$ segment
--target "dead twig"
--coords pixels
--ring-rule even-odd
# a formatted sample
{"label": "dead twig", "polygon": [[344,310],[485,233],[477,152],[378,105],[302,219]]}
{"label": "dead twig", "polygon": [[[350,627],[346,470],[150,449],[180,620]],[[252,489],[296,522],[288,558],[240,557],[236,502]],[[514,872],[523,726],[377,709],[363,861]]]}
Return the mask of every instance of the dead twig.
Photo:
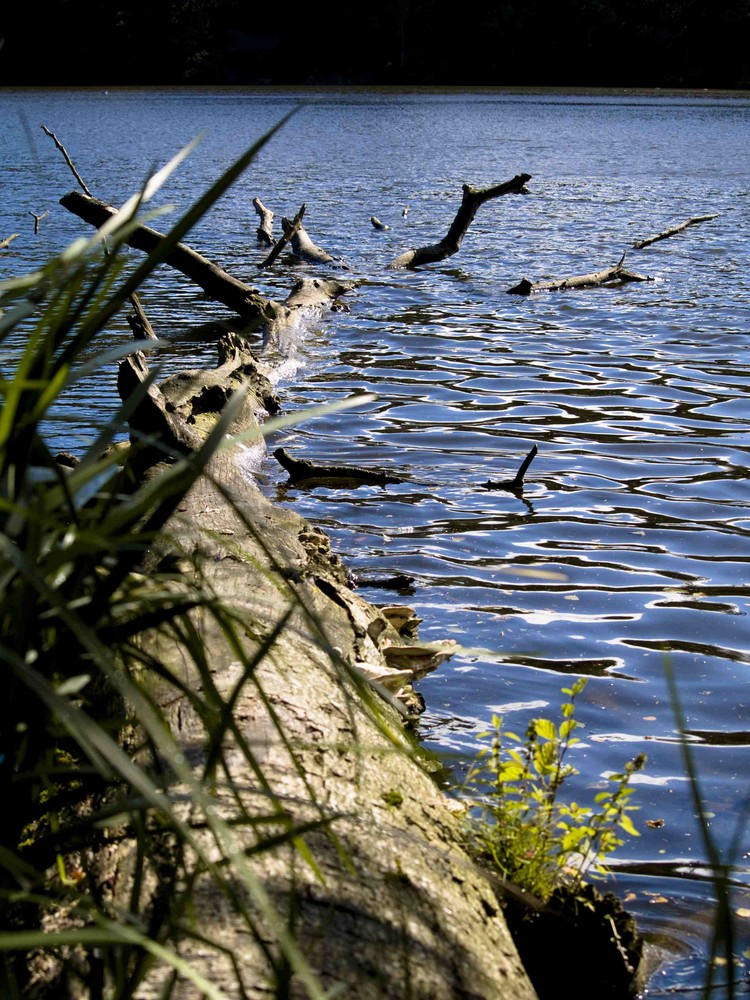
{"label": "dead twig", "polygon": [[54,133],[44,125],[41,125],[42,130],[51,138],[64,157],[66,162],[73,174],[76,180],[83,191],[88,197],[93,197],[91,193],[83,180],[77,170],[65,148]]}

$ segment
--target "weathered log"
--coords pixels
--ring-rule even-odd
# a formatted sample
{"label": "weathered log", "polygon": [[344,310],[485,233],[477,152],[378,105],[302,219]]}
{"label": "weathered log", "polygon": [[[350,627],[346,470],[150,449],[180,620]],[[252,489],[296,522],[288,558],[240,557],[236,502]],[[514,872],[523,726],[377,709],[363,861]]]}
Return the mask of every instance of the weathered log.
{"label": "weathered log", "polygon": [[279,448],[274,451],[274,456],[289,474],[291,482],[310,481],[330,481],[330,485],[356,482],[382,485],[392,483],[405,482],[404,478],[373,470],[346,466],[329,466],[316,464],[305,460],[298,460],[289,455],[283,448]]}
{"label": "weathered log", "polygon": [[599,271],[573,277],[532,282],[525,278],[516,285],[506,290],[508,294],[529,295],[538,291],[549,291],[579,289],[636,282],[653,281],[652,277],[638,274],[625,269],[624,264],[625,254],[617,264]]}
{"label": "weathered log", "polygon": [[[250,659],[292,605],[298,608],[247,681],[235,642],[211,614],[190,616],[208,654],[214,688],[231,704],[242,735],[261,759],[263,776],[283,804],[288,822],[300,825],[329,815],[332,830],[313,826],[303,839],[316,868],[300,862],[285,845],[258,853],[256,829],[246,821],[232,827],[237,848],[289,925],[307,962],[319,973],[322,987],[367,1000],[409,996],[416,1000],[452,1000],[471,997],[533,1000],[534,996],[489,883],[462,850],[460,819],[427,773],[412,759],[409,738],[400,734],[394,704],[382,703],[379,723],[351,680],[361,672],[378,678],[379,687],[408,684],[411,668],[388,668],[383,652],[406,643],[385,617],[347,588],[345,572],[324,535],[287,509],[273,507],[240,472],[230,451],[220,452],[180,506],[179,520],[163,538],[178,536],[182,566],[199,565],[201,588],[220,595],[249,626],[238,633]],[[259,999],[273,975],[270,928],[257,940],[238,917],[233,898],[200,872],[191,884],[191,911],[200,915],[200,934],[186,933],[179,944],[179,954],[219,990],[237,996],[240,975],[243,995]],[[136,878],[140,913],[169,904],[158,873],[148,864],[134,874],[135,837],[125,833],[86,864],[100,883],[112,886],[111,906],[131,907]],[[268,798],[253,769],[228,737],[232,781],[216,783],[214,808],[231,823],[240,789],[244,814],[268,814]],[[202,774],[206,722],[189,699],[169,689],[162,700],[169,722],[198,776]],[[196,669],[167,634],[142,640],[193,690],[201,688]],[[138,988],[143,1000],[159,997],[174,970],[156,961]],[[178,1000],[193,996],[195,988],[178,975],[171,985]],[[209,845],[213,833],[196,822],[194,836]],[[308,995],[292,974],[289,996]],[[169,789],[177,802],[186,790],[181,786]],[[153,552],[155,562],[171,553],[166,549]],[[200,529],[210,511],[210,534]],[[221,942],[221,948],[206,947],[206,940]],[[238,511],[225,501],[234,495]],[[311,629],[309,613],[319,624]]]}
{"label": "weathered log", "polygon": [[301,278],[295,282],[283,305],[290,309],[314,309],[329,305],[356,286],[356,282],[352,281],[341,282],[336,279]]}
{"label": "weathered log", "polygon": [[[117,382],[118,392],[123,400],[130,400],[136,391],[141,397],[129,416],[131,444],[138,446],[138,471],[142,471],[158,462],[179,457],[194,451],[200,446],[202,439],[198,432],[169,410],[168,402],[158,387],[152,383],[144,390],[144,385],[148,377],[148,367],[143,352],[136,352],[124,359],[118,366]],[[143,446],[146,441],[154,442],[149,446]]]}
{"label": "weathered log", "polygon": [[256,197],[252,203],[260,219],[260,224],[256,231],[258,241],[268,246],[273,246],[274,241],[273,236],[273,223],[274,213],[269,209]]}
{"label": "weathered log", "polygon": [[370,220],[372,225],[376,230],[385,231],[390,230],[391,227],[381,222],[378,218],[373,216]]}
{"label": "weathered log", "polygon": [[20,234],[18,233],[13,233],[5,239],[0,240],[0,250],[5,250]]}
{"label": "weathered log", "polygon": [[[256,290],[229,274],[220,267],[183,243],[178,243],[164,261],[195,282],[211,298],[222,303],[247,321],[267,322],[273,320],[276,314],[276,304],[260,295]],[[61,205],[90,224],[99,228],[118,211],[98,199],[72,191],[60,199]],[[130,234],[127,240],[128,245],[148,253],[156,249],[164,238],[164,234],[144,225],[137,225]]]}
{"label": "weathered log", "polygon": [[298,212],[292,221],[291,225],[285,228],[281,236],[265,259],[258,265],[261,269],[267,267],[274,263],[282,251],[296,233],[300,225],[305,212],[306,205],[303,203]]}
{"label": "weathered log", "polygon": [[539,450],[535,444],[531,449],[522,462],[513,480],[494,482],[490,479],[484,484],[484,488],[488,490],[503,490],[511,492],[518,492],[522,490],[524,485],[524,478],[527,470]]}
{"label": "weathered log", "polygon": [[508,194],[529,194],[526,184],[532,177],[527,174],[519,174],[506,183],[483,189],[477,189],[464,184],[462,202],[446,236],[438,243],[405,252],[391,262],[390,267],[395,269],[404,268],[414,268],[443,260],[459,251],[463,239],[476,214],[479,207],[487,201]]}
{"label": "weathered log", "polygon": [[693,217],[678,225],[667,229],[658,234],[632,244],[634,249],[642,249],[656,242],[670,237],[677,234],[694,225],[718,218],[718,214]]}
{"label": "weathered log", "polygon": [[339,266],[347,266],[319,247],[313,242],[302,225],[298,226],[296,232],[291,233],[292,222],[286,218],[282,218],[282,226],[285,232],[289,232],[292,251],[297,258],[312,263],[335,263]]}
{"label": "weathered log", "polygon": [[228,333],[217,342],[219,367],[208,370],[184,370],[159,382],[159,388],[174,413],[179,413],[188,424],[199,424],[198,415],[208,414],[208,421],[216,417],[232,394],[241,389],[246,392],[245,402],[235,420],[236,425],[229,428],[231,432],[257,423],[256,415],[260,409],[273,416],[280,411],[280,402],[271,381],[269,368],[255,359],[245,341],[237,333]]}

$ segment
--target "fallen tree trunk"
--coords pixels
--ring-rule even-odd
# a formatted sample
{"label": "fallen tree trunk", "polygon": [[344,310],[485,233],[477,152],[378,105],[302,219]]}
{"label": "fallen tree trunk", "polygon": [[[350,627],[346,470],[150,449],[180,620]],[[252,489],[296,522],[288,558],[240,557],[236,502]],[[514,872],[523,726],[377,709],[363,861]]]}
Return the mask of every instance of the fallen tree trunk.
{"label": "fallen tree trunk", "polygon": [[[223,304],[246,320],[264,322],[272,320],[275,316],[276,304],[260,295],[256,290],[231,275],[199,253],[180,242],[164,261],[196,283],[211,298]],[[116,213],[116,209],[95,198],[88,197],[75,190],[60,198],[60,204],[86,222],[99,228]],[[139,225],[134,228],[127,241],[130,246],[148,253],[156,249],[164,238],[163,234],[144,225]]]}
{"label": "fallen tree trunk", "polygon": [[520,174],[505,183],[485,189],[477,189],[465,184],[463,188],[463,198],[455,218],[446,235],[439,243],[407,251],[393,260],[389,266],[394,269],[413,268],[440,261],[458,252],[464,237],[476,214],[479,207],[487,201],[506,194],[529,194],[526,184],[532,177],[527,174]]}
{"label": "fallen tree trunk", "polygon": [[[165,262],[195,282],[210,297],[226,306],[247,322],[254,323],[264,330],[275,335],[294,318],[295,312],[301,308],[318,308],[328,304],[352,288],[353,284],[331,280],[307,279],[296,283],[287,299],[282,303],[267,299],[250,286],[231,275],[196,251],[181,242],[168,256]],[[63,197],[60,202],[67,209],[98,228],[116,213],[115,209],[98,200],[73,191]],[[138,225],[127,240],[129,245],[148,253],[157,248],[164,235],[144,225]]]}
{"label": "fallen tree trunk", "polygon": [[694,217],[678,225],[667,229],[658,234],[632,244],[634,249],[642,249],[656,242],[670,237],[677,234],[694,225],[718,218],[718,214]]}
{"label": "fallen tree trunk", "polygon": [[406,481],[401,477],[359,467],[319,465],[305,460],[298,460],[289,455],[283,448],[279,448],[274,451],[274,456],[277,460],[288,473],[291,482],[330,481],[329,484],[349,485],[353,482],[376,484],[381,485]]}
{"label": "fallen tree trunk", "polygon": [[508,294],[528,295],[538,291],[549,291],[579,289],[636,282],[653,281],[652,277],[638,274],[625,269],[624,264],[625,254],[618,263],[613,266],[599,271],[573,277],[532,282],[525,278],[511,288],[507,289]]}
{"label": "fallen tree trunk", "polygon": [[[202,587],[221,596],[248,625],[242,640],[251,659],[291,606],[297,608],[255,669],[252,681],[242,684],[238,650],[211,615],[195,615],[194,626],[206,651],[215,688],[231,705],[242,734],[262,761],[263,777],[283,805],[285,821],[305,830],[304,841],[312,867],[286,845],[256,853],[258,831],[247,821],[232,827],[237,848],[288,926],[323,987],[365,1000],[487,998],[534,1000],[534,992],[522,967],[490,884],[461,848],[460,821],[430,776],[417,764],[392,704],[369,707],[355,681],[360,672],[409,686],[408,650],[395,670],[384,661],[383,650],[406,646],[392,615],[385,616],[348,589],[345,572],[324,535],[290,510],[274,507],[240,474],[234,455],[225,451],[214,458],[205,477],[188,494],[170,534],[178,539],[182,575],[198,565]],[[184,935],[177,944],[180,957],[220,991],[255,1000],[268,996],[278,971],[270,926],[254,938],[236,912],[237,902],[199,868],[191,883]],[[112,906],[133,909],[135,891],[138,913],[170,906],[173,884],[148,863],[134,872],[135,838],[126,832],[90,861],[98,884],[111,887]],[[244,815],[268,816],[269,795],[227,736],[232,763],[231,782],[217,782],[214,808],[231,823],[241,792]],[[162,699],[171,727],[198,777],[202,774],[206,718],[172,688]],[[166,963],[154,962],[138,989],[139,1000],[156,1000],[170,981],[175,1000],[193,1000],[196,988]],[[148,636],[162,662],[184,680],[185,689],[199,691],[201,682],[174,642]],[[194,837],[215,850],[211,831],[198,817],[192,828]],[[308,996],[295,974],[288,973],[288,996]],[[168,789],[175,802],[186,797],[183,786]],[[154,563],[169,555],[171,544],[169,548],[152,553]],[[193,823],[190,801],[185,802],[186,822]],[[209,511],[210,533],[200,530]]]}

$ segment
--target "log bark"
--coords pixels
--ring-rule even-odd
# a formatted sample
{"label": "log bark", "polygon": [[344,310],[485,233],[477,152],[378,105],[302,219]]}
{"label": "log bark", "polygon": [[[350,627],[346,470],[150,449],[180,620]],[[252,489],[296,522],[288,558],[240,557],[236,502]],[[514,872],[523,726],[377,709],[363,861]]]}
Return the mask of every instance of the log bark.
{"label": "log bark", "polygon": [[279,448],[274,451],[274,456],[282,466],[289,474],[291,483],[300,482],[325,481],[330,485],[349,485],[353,482],[376,484],[381,485],[404,482],[404,478],[373,470],[347,466],[327,466],[293,458],[283,448]]}
{"label": "log bark", "polygon": [[549,291],[579,289],[622,284],[632,282],[653,281],[652,277],[638,274],[624,269],[624,255],[616,265],[596,272],[560,279],[553,279],[536,282],[532,282],[525,278],[511,288],[507,289],[507,294],[529,295],[538,291]]}
{"label": "log bark", "polygon": [[13,233],[6,238],[0,240],[0,250],[6,249],[20,234],[18,233]]}
{"label": "log bark", "polygon": [[[242,668],[236,648],[211,615],[195,615],[194,624],[210,656],[213,684],[231,702],[236,716],[291,824],[300,824],[329,815],[331,830],[315,828],[303,837],[318,871],[301,862],[286,845],[255,855],[256,833],[248,823],[234,827],[238,851],[247,848],[247,862],[293,930],[299,946],[325,987],[362,1000],[488,998],[534,1000],[535,994],[521,965],[490,883],[461,849],[461,820],[428,774],[416,762],[392,700],[370,708],[353,682],[361,673],[407,689],[413,672],[409,666],[388,667],[383,651],[408,645],[392,620],[349,590],[346,573],[324,534],[291,511],[273,506],[242,476],[232,452],[223,451],[180,506],[179,518],[152,557],[153,564],[171,553],[169,537],[179,538],[180,566],[200,565],[201,587],[221,595],[249,625],[242,638],[251,657],[293,601],[298,608],[248,683],[241,684]],[[180,955],[226,995],[265,1000],[274,977],[269,961],[270,928],[256,941],[239,920],[231,898],[200,873],[190,889],[199,935],[186,934],[179,944]],[[135,879],[139,886],[138,912],[167,905],[157,870],[133,870],[134,843],[126,835],[89,861],[98,883],[112,886],[112,905],[128,909]],[[230,747],[233,781],[217,783],[215,808],[231,821],[240,789],[245,812],[268,814],[268,799],[242,754]],[[162,699],[171,726],[198,776],[203,772],[204,721],[186,697],[175,698],[171,688]],[[167,637],[143,638],[193,691],[200,686],[194,668]],[[156,961],[138,989],[139,1000],[157,1000],[175,970]],[[193,1000],[196,987],[176,975],[171,995],[178,1000]],[[292,975],[288,995],[299,999],[308,994]],[[194,835],[209,842],[212,834],[197,823]],[[308,612],[316,616],[324,637],[310,626]],[[186,790],[174,786],[169,792],[177,802]],[[207,947],[203,939],[221,942],[222,949]],[[200,528],[209,511],[210,534]],[[226,493],[234,497],[239,512],[226,502]]]}
{"label": "log bark", "polygon": [[414,268],[424,265],[438,262],[458,252],[464,237],[474,218],[479,207],[487,201],[508,194],[528,194],[527,183],[532,177],[527,174],[519,174],[506,183],[483,189],[477,189],[465,184],[463,188],[463,199],[454,220],[444,238],[438,243],[405,252],[391,262],[390,267],[395,269],[406,268]]}
{"label": "log bark", "polygon": [[208,370],[186,370],[169,377],[159,383],[159,389],[174,413],[179,413],[188,424],[198,424],[198,415],[207,414],[210,423],[233,393],[241,389],[247,393],[245,403],[236,419],[237,427],[229,430],[240,430],[257,422],[257,415],[261,411],[273,416],[280,411],[280,401],[273,387],[270,369],[255,358],[242,337],[234,332],[223,336],[217,345],[219,367]]}
{"label": "log bark", "polygon": [[642,249],[656,242],[670,237],[677,234],[694,225],[713,220],[718,217],[718,213],[716,214],[694,217],[678,225],[667,229],[658,234],[632,244],[634,249]]}
{"label": "log bark", "polygon": [[[164,261],[195,282],[211,298],[223,304],[247,321],[267,322],[273,320],[276,314],[276,304],[260,295],[256,290],[229,274],[220,267],[185,244],[179,243]],[[99,229],[117,210],[95,198],[88,197],[75,190],[60,198],[61,205],[85,221]],[[133,231],[127,241],[130,246],[148,253],[155,250],[165,235],[144,225],[139,225]]]}

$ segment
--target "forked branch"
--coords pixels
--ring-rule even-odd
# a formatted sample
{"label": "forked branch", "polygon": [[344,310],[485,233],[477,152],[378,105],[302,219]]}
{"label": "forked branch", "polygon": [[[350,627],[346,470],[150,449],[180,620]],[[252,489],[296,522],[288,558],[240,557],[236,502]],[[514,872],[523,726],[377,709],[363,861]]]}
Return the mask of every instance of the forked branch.
{"label": "forked branch", "polygon": [[445,237],[438,243],[407,251],[393,260],[389,266],[394,269],[407,268],[411,269],[424,265],[438,262],[458,252],[464,237],[474,219],[479,207],[487,201],[508,194],[530,194],[526,184],[532,177],[527,174],[520,174],[505,183],[484,189],[476,189],[467,184],[463,185],[463,195],[460,207]]}

